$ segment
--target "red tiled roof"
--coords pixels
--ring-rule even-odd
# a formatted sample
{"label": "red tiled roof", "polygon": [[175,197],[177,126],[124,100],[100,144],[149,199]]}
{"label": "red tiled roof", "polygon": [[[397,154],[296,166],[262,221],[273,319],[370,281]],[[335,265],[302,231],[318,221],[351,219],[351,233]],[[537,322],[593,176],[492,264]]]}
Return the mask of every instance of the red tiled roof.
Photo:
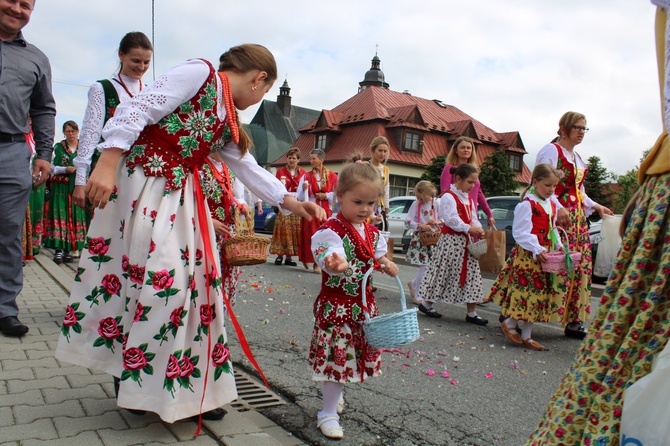
{"label": "red tiled roof", "polygon": [[[376,136],[386,136],[390,143],[389,161],[417,166],[427,166],[434,157],[446,154],[452,142],[459,136],[465,135],[475,139],[479,153],[488,155],[494,150],[502,149],[525,154],[526,152],[518,132],[499,133],[495,131],[453,106],[376,86],[370,86],[329,111],[324,109],[319,117],[299,130],[300,135],[293,145],[300,148],[303,162],[311,149],[315,147],[316,135],[326,133],[328,136],[328,146],[326,150],[326,162],[339,162],[348,159],[354,151],[361,151],[365,156],[369,155],[369,143]],[[420,152],[403,151],[398,148],[402,146],[399,135],[402,128],[420,130],[423,144]],[[524,165],[520,177],[531,179],[528,168]],[[271,164],[278,165],[286,164],[283,156]]]}

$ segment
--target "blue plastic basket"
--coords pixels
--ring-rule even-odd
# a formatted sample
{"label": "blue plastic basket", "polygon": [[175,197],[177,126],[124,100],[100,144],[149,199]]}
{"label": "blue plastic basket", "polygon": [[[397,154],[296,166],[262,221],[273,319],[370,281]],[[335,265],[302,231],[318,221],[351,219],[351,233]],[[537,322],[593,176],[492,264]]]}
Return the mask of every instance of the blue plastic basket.
{"label": "blue plastic basket", "polygon": [[[401,311],[371,318],[368,311],[364,311],[365,320],[363,326],[367,342],[372,348],[379,349],[384,349],[395,348],[407,345],[417,340],[420,337],[417,314],[417,308],[407,308],[404,291],[399,276],[395,277],[400,293]],[[366,286],[368,278],[374,270],[371,268],[364,276],[362,282],[363,289],[362,296],[362,301],[364,308],[367,308],[366,297]]]}

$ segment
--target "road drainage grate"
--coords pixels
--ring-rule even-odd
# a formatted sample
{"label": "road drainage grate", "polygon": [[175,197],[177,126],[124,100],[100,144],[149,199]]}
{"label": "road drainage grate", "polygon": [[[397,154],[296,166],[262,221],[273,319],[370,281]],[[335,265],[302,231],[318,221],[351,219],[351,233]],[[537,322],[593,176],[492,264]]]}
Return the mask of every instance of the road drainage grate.
{"label": "road drainage grate", "polygon": [[286,404],[286,402],[278,395],[264,387],[264,385],[245,373],[235,369],[234,374],[238,394],[238,398],[230,403],[232,407],[241,412],[250,410],[254,410]]}

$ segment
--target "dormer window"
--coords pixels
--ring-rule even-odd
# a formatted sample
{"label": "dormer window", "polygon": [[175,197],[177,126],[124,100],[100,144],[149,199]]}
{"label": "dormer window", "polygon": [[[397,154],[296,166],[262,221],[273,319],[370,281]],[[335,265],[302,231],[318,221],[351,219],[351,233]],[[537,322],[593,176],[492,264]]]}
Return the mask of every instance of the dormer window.
{"label": "dormer window", "polygon": [[315,149],[320,149],[325,151],[327,147],[327,135],[325,134],[319,134],[316,136],[316,140]]}
{"label": "dormer window", "polygon": [[421,134],[416,132],[409,131],[405,131],[403,138],[402,150],[408,151],[419,152],[421,151],[422,142],[421,139]]}
{"label": "dormer window", "polygon": [[522,156],[519,154],[513,153],[509,153],[508,155],[509,163],[510,167],[516,172],[521,172],[522,168]]}

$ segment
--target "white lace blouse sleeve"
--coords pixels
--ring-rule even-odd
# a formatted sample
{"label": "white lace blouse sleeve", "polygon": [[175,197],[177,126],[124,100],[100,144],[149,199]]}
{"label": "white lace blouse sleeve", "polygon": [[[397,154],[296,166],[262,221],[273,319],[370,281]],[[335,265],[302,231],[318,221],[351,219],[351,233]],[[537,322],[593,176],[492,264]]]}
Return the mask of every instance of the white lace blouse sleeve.
{"label": "white lace blouse sleeve", "polygon": [[[376,246],[375,253],[375,259],[379,259],[382,257],[387,255],[389,247],[387,242],[385,238],[380,233],[378,242]],[[363,237],[365,237],[364,234]]]}
{"label": "white lace blouse sleeve", "polygon": [[419,200],[415,200],[410,207],[407,214],[406,222],[413,230],[417,229],[419,223],[421,223],[417,217],[417,210],[420,205]]}
{"label": "white lace blouse sleeve", "polygon": [[446,225],[454,231],[466,233],[469,231],[470,225],[466,224],[458,215],[457,206],[454,197],[450,194],[446,194],[441,198],[440,207],[440,212],[438,215],[440,220]]}
{"label": "white lace blouse sleeve", "polygon": [[[234,172],[238,180],[248,187],[254,195],[274,206],[280,207],[288,193],[282,183],[273,175],[258,164],[252,155],[248,152],[240,158],[240,149],[233,143],[228,143],[218,152],[225,162]],[[287,213],[283,209],[282,212]]]}
{"label": "white lace blouse sleeve", "polygon": [[97,145],[100,141],[105,113],[105,98],[103,86],[99,82],[95,82],[89,89],[87,106],[84,115],[77,153],[73,163],[76,169],[75,185],[81,186],[85,185],[90,172],[92,160]]}
{"label": "white lace blouse sleeve", "polygon": [[557,166],[558,158],[558,152],[556,147],[552,144],[547,144],[540,150],[536,158],[535,165],[542,164],[548,164],[555,168]]}
{"label": "white lace blouse sleeve", "polygon": [[244,185],[237,177],[231,179],[232,185],[232,192],[234,197],[239,204],[246,204],[244,197]]}
{"label": "white lace blouse sleeve", "polygon": [[101,149],[116,147],[128,151],[143,129],[147,126],[154,124],[193,97],[204,83],[209,75],[209,66],[201,60],[193,59],[180,64],[173,68],[156,80],[153,84],[131,99],[123,102],[118,106],[113,117],[109,120],[102,131],[102,135],[105,141],[97,146]]}
{"label": "white lace blouse sleeve", "polygon": [[539,244],[537,236],[531,233],[532,227],[532,219],[531,204],[527,201],[523,201],[516,205],[514,212],[513,229],[513,236],[516,243],[522,248],[532,253],[534,259],[537,254],[547,250]]}
{"label": "white lace blouse sleeve", "polygon": [[335,232],[328,228],[317,230],[317,232],[311,237],[311,248],[316,262],[320,268],[330,275],[342,273],[335,273],[327,268],[325,263],[325,259],[335,253],[346,260],[346,256],[342,240]]}

